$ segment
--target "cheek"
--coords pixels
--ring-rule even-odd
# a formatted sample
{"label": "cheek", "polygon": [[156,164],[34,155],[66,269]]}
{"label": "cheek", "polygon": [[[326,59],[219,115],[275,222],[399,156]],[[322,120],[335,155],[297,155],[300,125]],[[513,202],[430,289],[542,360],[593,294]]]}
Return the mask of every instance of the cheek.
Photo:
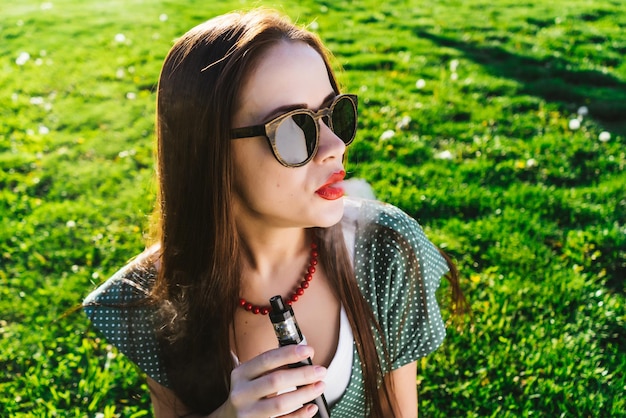
{"label": "cheek", "polygon": [[290,198],[295,197],[305,184],[306,172],[305,168],[293,169],[282,166],[274,157],[266,141],[261,138],[251,138],[239,141],[233,141],[232,148],[234,175],[234,183],[235,191],[242,200],[251,206],[271,204],[278,205],[286,205]]}
{"label": "cheek", "polygon": [[234,164],[234,169],[244,171],[260,171],[266,167],[272,168],[273,163],[276,161],[266,138],[258,137],[254,138],[245,138],[231,141],[231,148]]}
{"label": "cheek", "polygon": [[234,172],[234,188],[236,193],[245,201],[251,203],[267,197],[272,191],[279,190],[284,187],[284,181],[281,176],[277,175],[273,157],[265,154],[253,144],[245,144],[251,146],[241,147],[235,147],[233,154],[234,162],[233,166]]}
{"label": "cheek", "polygon": [[235,183],[241,186],[245,182],[252,180],[254,180],[255,176],[260,170],[259,166],[262,159],[262,151],[257,145],[262,141],[255,139],[247,139],[233,141],[232,146],[232,154]]}

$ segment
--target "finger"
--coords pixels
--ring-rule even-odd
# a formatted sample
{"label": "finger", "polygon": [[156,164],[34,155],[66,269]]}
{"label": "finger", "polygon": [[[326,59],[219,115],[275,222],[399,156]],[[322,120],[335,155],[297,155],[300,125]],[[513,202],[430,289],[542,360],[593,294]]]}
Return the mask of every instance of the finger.
{"label": "finger", "polygon": [[299,362],[313,356],[314,352],[312,347],[304,345],[289,345],[282,347],[267,351],[242,364],[233,370],[233,378],[241,378],[245,380],[252,380],[280,367],[290,364]]}
{"label": "finger", "polygon": [[286,415],[281,416],[281,418],[310,418],[315,416],[318,411],[318,407],[313,404],[308,404],[293,412]]}
{"label": "finger", "polygon": [[317,406],[313,405],[308,405],[307,403],[322,395],[325,388],[325,383],[321,381],[300,387],[296,390],[278,395],[274,397],[262,400],[258,403],[260,415],[280,416],[295,417],[310,417],[314,415],[317,410]]}
{"label": "finger", "polygon": [[259,399],[276,397],[283,393],[292,391],[299,387],[316,383],[323,379],[326,375],[326,368],[319,366],[305,366],[297,368],[286,368],[275,370],[251,381],[242,382],[238,387],[238,391],[231,392],[231,396],[241,395],[243,398],[252,399]]}
{"label": "finger", "polygon": [[251,384],[250,390],[256,395],[260,397],[270,397],[275,394],[279,394],[288,390],[292,390],[297,387],[313,384],[322,380],[326,375],[327,369],[321,366],[304,366],[297,368],[288,368],[276,370],[254,380]]}

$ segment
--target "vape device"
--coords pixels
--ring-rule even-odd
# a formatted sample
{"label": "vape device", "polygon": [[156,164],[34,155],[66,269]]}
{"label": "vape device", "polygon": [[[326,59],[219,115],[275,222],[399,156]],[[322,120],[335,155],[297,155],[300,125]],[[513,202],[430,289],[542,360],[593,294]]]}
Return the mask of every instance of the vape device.
{"label": "vape device", "polygon": [[[271,298],[270,302],[272,310],[269,314],[270,319],[273,325],[280,346],[300,344],[304,339],[298,325],[291,306],[285,305],[280,295]],[[314,417],[317,418],[330,418],[329,408],[323,394],[317,398],[310,402],[318,406],[318,411]],[[309,365],[313,365],[311,359],[307,359],[297,363],[288,365],[293,368]]]}

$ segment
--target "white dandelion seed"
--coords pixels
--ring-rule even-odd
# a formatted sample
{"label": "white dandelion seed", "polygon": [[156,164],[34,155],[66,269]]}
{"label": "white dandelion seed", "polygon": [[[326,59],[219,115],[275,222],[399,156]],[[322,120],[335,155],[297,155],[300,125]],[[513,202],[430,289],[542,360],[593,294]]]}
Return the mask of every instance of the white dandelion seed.
{"label": "white dandelion seed", "polygon": [[118,153],[118,155],[119,158],[126,158],[130,156],[135,154],[133,151],[135,150],[125,150]]}
{"label": "white dandelion seed", "polygon": [[537,166],[537,161],[533,158],[531,158],[526,161],[526,166],[527,168],[531,168]]}
{"label": "white dandelion seed", "polygon": [[70,228],[75,228],[76,226],[76,222],[73,220],[68,220],[66,223],[66,227],[72,229]]}
{"label": "white dandelion seed", "polygon": [[29,99],[30,103],[34,105],[42,105],[44,104],[44,100],[43,97],[38,96],[34,96]]}
{"label": "white dandelion seed", "polygon": [[399,130],[403,130],[408,128],[412,119],[411,118],[410,116],[406,115],[401,118],[401,120],[397,123],[396,128]]}
{"label": "white dandelion seed", "polygon": [[120,79],[124,78],[125,74],[125,72],[123,68],[118,68],[116,71],[116,78]]}
{"label": "white dandelion seed", "polygon": [[314,21],[309,24],[309,28],[311,31],[315,31],[319,30],[319,23],[316,21]]}
{"label": "white dandelion seed", "polygon": [[125,34],[119,33],[117,34],[116,34],[114,38],[115,42],[120,43],[124,43],[126,40]]}
{"label": "white dandelion seed", "polygon": [[434,155],[434,158],[444,160],[452,160],[453,158],[453,154],[448,150],[444,150],[446,151],[443,151]]}
{"label": "white dandelion seed", "polygon": [[450,76],[451,80],[456,81],[458,78],[458,74],[455,72],[453,72]]}
{"label": "white dandelion seed", "polygon": [[599,134],[599,141],[603,142],[607,142],[611,139],[611,135],[608,131],[604,131]]}
{"label": "white dandelion seed", "polygon": [[582,106],[578,108],[577,114],[580,116],[587,116],[589,112],[587,107],[586,106]]}
{"label": "white dandelion seed", "polygon": [[395,132],[392,130],[386,130],[381,134],[380,139],[381,141],[385,141],[390,139],[394,137],[395,136]]}
{"label": "white dandelion seed", "polygon": [[27,52],[21,52],[18,56],[15,62],[18,66],[22,66],[27,63],[30,59],[30,54]]}
{"label": "white dandelion seed", "polygon": [[163,13],[164,14],[160,14],[159,19],[162,22],[166,22],[168,19],[168,15]]}
{"label": "white dandelion seed", "polygon": [[132,92],[128,92],[126,95],[126,98],[129,100],[135,100],[136,98],[136,93]]}
{"label": "white dandelion seed", "polygon": [[459,65],[459,60],[457,59],[453,59],[450,63],[450,71],[455,73]]}
{"label": "white dandelion seed", "polygon": [[49,128],[43,125],[40,125],[38,129],[39,134],[41,135],[45,135],[49,134],[50,131]]}
{"label": "white dandelion seed", "polygon": [[424,79],[418,79],[416,82],[416,88],[419,89],[423,89],[425,87],[426,83]]}
{"label": "white dandelion seed", "polygon": [[570,130],[577,130],[580,128],[581,124],[579,119],[571,119],[568,125]]}

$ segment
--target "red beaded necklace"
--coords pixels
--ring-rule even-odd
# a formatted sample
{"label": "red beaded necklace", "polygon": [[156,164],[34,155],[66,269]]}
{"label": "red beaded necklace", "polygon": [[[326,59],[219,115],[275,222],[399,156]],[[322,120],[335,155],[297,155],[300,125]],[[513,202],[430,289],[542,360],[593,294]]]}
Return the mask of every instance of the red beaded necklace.
{"label": "red beaded necklace", "polygon": [[[309,287],[311,281],[316,270],[316,266],[318,262],[317,258],[319,254],[317,250],[317,245],[314,241],[311,245],[311,248],[309,265],[302,281],[298,287],[289,298],[286,298],[286,302],[290,305],[299,300],[299,297],[303,295],[305,290]],[[248,302],[243,298],[239,298],[239,306],[247,311],[256,314],[266,315],[271,311],[271,307],[269,305],[265,306],[258,306]]]}

